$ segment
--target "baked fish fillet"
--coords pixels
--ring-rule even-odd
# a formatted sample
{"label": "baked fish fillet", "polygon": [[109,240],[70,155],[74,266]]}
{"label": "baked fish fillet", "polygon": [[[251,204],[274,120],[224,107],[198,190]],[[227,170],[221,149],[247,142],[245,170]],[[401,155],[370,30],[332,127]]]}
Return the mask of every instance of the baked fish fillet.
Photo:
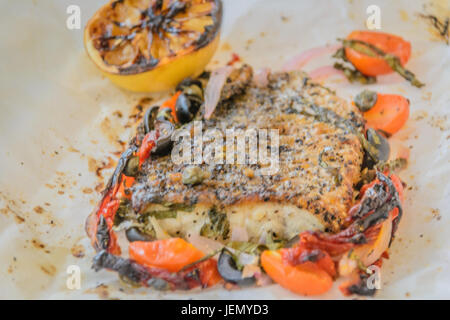
{"label": "baked fish fillet", "polygon": [[[222,92],[222,99],[210,119],[205,121],[200,110],[196,120],[201,121],[203,133],[211,129],[225,130],[231,128],[246,130],[250,128],[263,129],[277,129],[279,133],[279,170],[273,175],[261,174],[261,164],[196,164],[208,177],[197,185],[185,185],[180,177],[193,164],[174,164],[170,155],[152,158],[144,163],[132,189],[131,206],[141,223],[151,223],[158,237],[170,236],[187,237],[198,234],[226,242],[230,239],[243,239],[254,242],[264,242],[267,236],[277,239],[288,239],[305,230],[323,230],[335,233],[343,227],[349,209],[352,204],[354,192],[353,185],[358,181],[364,153],[356,132],[362,128],[363,121],[358,109],[336,96],[332,91],[313,82],[302,72],[270,73],[267,86],[260,87],[251,82],[252,72],[251,67],[245,66],[233,73]],[[194,121],[182,128],[193,132]],[[208,142],[203,142],[203,151],[210,146]],[[173,149],[177,148],[182,141],[175,141]]]}

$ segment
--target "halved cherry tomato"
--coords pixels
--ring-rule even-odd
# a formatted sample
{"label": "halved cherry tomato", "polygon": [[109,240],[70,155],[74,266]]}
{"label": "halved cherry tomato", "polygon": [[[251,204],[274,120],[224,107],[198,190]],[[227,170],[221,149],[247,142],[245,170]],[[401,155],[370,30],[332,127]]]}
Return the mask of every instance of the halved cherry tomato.
{"label": "halved cherry tomato", "polygon": [[180,270],[184,267],[202,258],[205,255],[191,244],[180,238],[170,238],[172,239],[167,239],[148,242],[140,241],[131,242],[129,245],[129,252],[130,258],[141,264],[151,267],[155,267],[165,269],[172,272],[176,272]]}
{"label": "halved cherry tomato", "polygon": [[393,134],[399,131],[407,121],[409,116],[409,101],[402,96],[393,94],[383,94],[377,93],[377,100],[374,106],[368,111],[363,114],[364,117],[367,123],[367,126],[377,130],[381,130],[389,134]]}
{"label": "halved cherry tomato", "polygon": [[296,266],[294,266],[287,262],[282,260],[282,256],[279,251],[271,251],[265,250],[261,256],[261,265],[269,276],[277,283],[295,293],[306,295],[320,295],[330,290],[333,282],[332,277],[324,270],[314,263],[310,262],[306,262]]}
{"label": "halved cherry tomato", "polygon": [[[411,55],[411,44],[400,37],[386,33],[371,31],[353,31],[346,39],[360,40],[373,45],[382,50],[383,52],[395,55],[400,59],[402,66],[406,64]],[[362,73],[369,76],[374,76],[391,73],[393,70],[389,66],[384,59],[377,57],[371,57],[349,48],[345,49],[346,56],[351,63]]]}

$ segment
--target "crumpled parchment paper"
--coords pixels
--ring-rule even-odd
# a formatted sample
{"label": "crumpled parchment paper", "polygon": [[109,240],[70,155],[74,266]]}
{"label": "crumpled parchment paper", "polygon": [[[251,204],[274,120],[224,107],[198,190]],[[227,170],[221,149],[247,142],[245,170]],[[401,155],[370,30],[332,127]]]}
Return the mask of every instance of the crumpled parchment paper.
{"label": "crumpled parchment paper", "polygon": [[[82,30],[70,30],[66,27],[67,7],[73,4],[80,6],[82,26],[104,1],[78,0],[2,1],[0,5],[0,54],[1,58],[0,97],[0,298],[147,298],[268,299],[303,298],[292,294],[276,285],[235,291],[219,289],[164,294],[145,289],[130,289],[120,283],[116,275],[105,271],[96,274],[90,267],[93,251],[84,232],[84,221],[99,199],[99,191],[111,173],[123,144],[133,135],[133,126],[141,113],[136,107],[140,99],[150,95],[129,93],[114,86],[100,74],[85,54],[82,42]],[[410,166],[400,175],[407,185],[405,212],[397,237],[383,266],[382,287],[377,298],[450,298],[450,216],[449,114],[450,100],[450,47],[430,34],[428,24],[416,16],[423,11],[423,1],[315,1],[225,0],[225,13],[221,45],[210,67],[220,66],[235,52],[256,68],[268,66],[276,71],[289,57],[312,47],[335,43],[336,38],[343,37],[355,29],[365,29],[368,5],[379,5],[381,12],[381,30],[397,34],[412,42],[413,54],[407,66],[427,85],[419,90],[395,75],[382,77],[379,83],[368,87],[381,92],[403,94],[411,100],[410,118],[405,128],[390,140],[410,148]],[[359,85],[346,83],[342,80],[330,79],[324,83],[349,100],[363,88]],[[81,274],[81,288],[67,288],[68,268],[72,265],[78,266]],[[330,57],[323,57],[307,66],[306,71],[331,63]],[[335,288],[323,298],[343,298]],[[448,5],[448,1],[436,1],[436,5]],[[155,102],[161,97],[153,96]]]}

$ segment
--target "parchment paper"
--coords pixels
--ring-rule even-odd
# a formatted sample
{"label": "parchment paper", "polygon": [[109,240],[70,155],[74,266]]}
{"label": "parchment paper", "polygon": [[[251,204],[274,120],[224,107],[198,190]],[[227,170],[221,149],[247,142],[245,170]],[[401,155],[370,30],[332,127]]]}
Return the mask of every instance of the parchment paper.
{"label": "parchment paper", "polygon": [[[82,42],[82,30],[70,30],[66,28],[67,5],[75,4],[81,7],[82,27],[103,1],[57,0],[14,1],[9,0],[0,2],[0,134],[0,298],[90,298],[195,298],[240,298],[269,299],[301,298],[275,285],[269,287],[232,291],[222,289],[164,294],[145,289],[130,289],[119,282],[115,274],[104,271],[96,273],[89,268],[94,253],[84,232],[84,221],[97,202],[102,184],[109,176],[123,144],[132,136],[134,120],[140,114],[135,107],[140,99],[149,95],[133,94],[117,88],[100,74],[85,54]],[[449,90],[450,47],[430,34],[428,25],[415,15],[423,10],[423,1],[317,1],[225,0],[225,13],[221,45],[210,67],[222,65],[234,51],[256,68],[266,66],[276,70],[291,56],[313,47],[331,43],[355,29],[365,29],[366,6],[374,4],[381,8],[381,30],[397,34],[412,42],[413,54],[407,66],[427,85],[421,89],[414,88],[396,75],[384,76],[377,85],[368,86],[375,91],[404,94],[411,100],[411,115],[406,127],[390,140],[410,148],[410,166],[400,176],[408,184],[404,216],[395,242],[383,267],[382,286],[377,298],[450,298],[450,234],[449,199],[450,195],[449,114],[450,95]],[[341,80],[330,79],[326,84],[348,100],[363,88],[359,85],[350,85]],[[73,290],[66,288],[67,268],[71,265],[79,266],[81,273],[81,288]],[[328,56],[307,65],[307,71],[332,62]],[[342,298],[335,287],[325,298]],[[448,1],[439,1],[439,5],[448,6]]]}

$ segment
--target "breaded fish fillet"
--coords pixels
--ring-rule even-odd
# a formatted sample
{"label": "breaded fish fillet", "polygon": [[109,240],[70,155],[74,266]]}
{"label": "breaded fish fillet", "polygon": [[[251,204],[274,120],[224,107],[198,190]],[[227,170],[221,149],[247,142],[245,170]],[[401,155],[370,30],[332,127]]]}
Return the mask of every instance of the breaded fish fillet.
{"label": "breaded fish fillet", "polygon": [[[207,177],[199,184],[184,184],[181,178],[188,167],[192,168],[192,164],[175,164],[170,156],[157,157],[145,162],[132,190],[131,206],[138,215],[167,209],[167,204],[178,207],[177,214],[156,220],[157,214],[150,221],[157,224],[158,231],[174,236],[188,236],[194,234],[211,235],[222,240],[228,240],[238,230],[245,229],[249,241],[261,241],[268,235],[278,239],[287,239],[305,230],[324,230],[335,232],[342,227],[353,200],[353,185],[360,179],[360,170],[364,153],[356,132],[362,127],[363,122],[358,109],[336,96],[332,91],[313,82],[303,72],[272,73],[266,87],[260,87],[250,81],[253,72],[245,66],[236,76],[238,88],[233,87],[233,78],[228,82],[222,93],[222,99],[210,120],[204,120],[200,111],[196,119],[201,122],[203,133],[210,129],[216,129],[225,133],[227,129],[234,128],[245,130],[250,128],[263,129],[276,129],[279,133],[279,170],[273,175],[261,174],[262,164],[195,164]],[[194,122],[190,122],[184,129],[193,131]],[[202,147],[204,152],[211,144],[205,141]],[[217,226],[217,219],[221,220],[227,227]],[[215,234],[208,232],[220,228],[221,232]],[[175,141],[173,149],[182,141]]]}

